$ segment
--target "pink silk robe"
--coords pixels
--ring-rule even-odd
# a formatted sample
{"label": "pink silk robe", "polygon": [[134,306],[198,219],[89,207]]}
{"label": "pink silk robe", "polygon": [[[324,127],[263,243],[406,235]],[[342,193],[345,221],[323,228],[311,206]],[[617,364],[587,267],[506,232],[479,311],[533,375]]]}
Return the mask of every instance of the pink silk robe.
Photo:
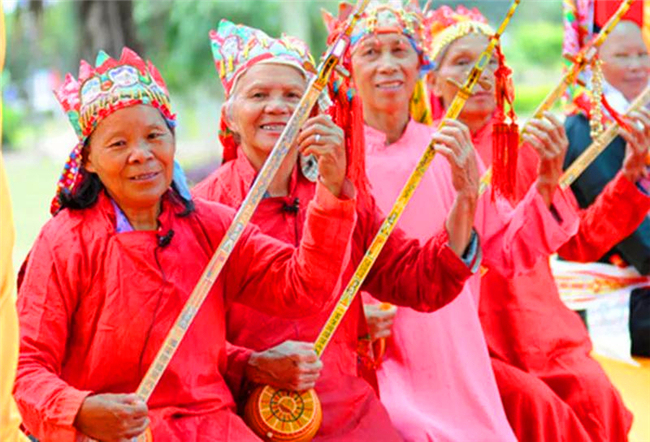
{"label": "pink silk robe", "polygon": [[[95,206],[82,210],[64,210],[46,223],[32,250],[23,281],[19,289],[18,307],[21,330],[20,356],[14,395],[28,429],[42,442],[74,442],[80,434],[72,424],[85,397],[90,394],[134,392],[232,220],[233,210],[220,204],[196,201],[196,210],[187,217],[177,216],[185,208],[173,197],[164,196],[159,233],[176,232],[168,247],[157,246],[157,232],[147,231],[116,233],[116,215],[111,201],[103,192]],[[259,440],[234,413],[235,404],[221,374],[226,372],[225,311],[237,302],[289,317],[313,314],[327,305],[338,283],[340,273],[350,255],[346,254],[355,219],[355,200],[338,200],[320,185],[307,214],[306,231],[298,250],[262,234],[256,227],[248,226],[149,401],[151,427],[155,441],[246,441]]]}
{"label": "pink silk robe", "polygon": [[[592,346],[587,332],[578,315],[567,308],[561,300],[547,259],[542,259],[529,274],[507,279],[495,272],[488,272],[482,279],[480,314],[500,391],[509,420],[519,440],[529,442],[625,441],[631,424],[631,415],[624,406],[619,395],[597,362],[589,356]],[[606,188],[593,205],[580,213],[581,221],[579,232],[559,249],[559,255],[574,261],[594,261],[635,230],[647,214],[650,207],[650,199],[620,173]],[[537,178],[538,157],[530,146],[524,145],[520,150],[518,165],[516,199],[520,199]],[[492,162],[491,123],[473,135],[474,144],[485,164]]]}
{"label": "pink silk robe", "polygon": [[[392,336],[388,341],[386,357],[378,373],[380,394],[394,424],[407,441],[422,442],[426,441],[447,442],[466,441],[479,442],[514,441],[515,437],[507,421],[496,384],[478,314],[480,277],[476,274],[468,282],[462,292],[451,304],[432,314],[422,314],[406,308],[398,308]],[[502,199],[492,204],[488,194],[480,200],[476,216],[475,226],[481,238],[484,266],[509,276],[532,267],[540,257],[546,256],[576,232],[578,223],[574,203],[558,196],[553,203],[561,221],[557,222],[536,191],[532,189],[514,211]],[[366,125],[367,170],[378,205],[385,212],[389,210],[427,145],[435,128],[411,121],[398,141],[386,147],[384,134]],[[424,240],[442,227],[455,197],[449,164],[442,156],[436,156],[398,225],[411,235]]]}
{"label": "pink silk robe", "polygon": [[[323,407],[323,423],[314,440],[319,442],[396,441],[401,440],[371,385],[376,385],[376,379],[362,379],[358,374],[357,348],[358,338],[368,334],[362,308],[361,297],[357,297],[322,357],[324,368],[315,387]],[[408,240],[399,229],[389,239],[364,284],[364,288],[382,300],[431,312],[454,299],[471,273],[467,267],[448,247],[446,231],[440,228],[429,242],[421,248],[416,240]],[[267,349],[288,340],[314,341],[328,318],[329,311],[300,320],[288,320],[257,311],[242,305],[234,305],[227,313],[227,338],[230,343],[259,351]],[[265,233],[291,244],[299,241],[303,234],[304,208],[313,197],[315,185],[304,178],[296,167],[290,181],[289,196],[264,198],[252,219]],[[238,157],[221,167],[194,189],[195,196],[221,202],[238,208],[257,174],[241,150]],[[352,242],[352,264],[358,263],[382,221],[373,201],[370,199],[364,203],[359,201],[357,223]],[[241,381],[233,371],[242,372],[249,353],[239,347],[231,358],[234,389]],[[343,284],[347,283],[356,266],[351,265],[344,271]],[[294,202],[297,198],[299,202],[296,209]]]}

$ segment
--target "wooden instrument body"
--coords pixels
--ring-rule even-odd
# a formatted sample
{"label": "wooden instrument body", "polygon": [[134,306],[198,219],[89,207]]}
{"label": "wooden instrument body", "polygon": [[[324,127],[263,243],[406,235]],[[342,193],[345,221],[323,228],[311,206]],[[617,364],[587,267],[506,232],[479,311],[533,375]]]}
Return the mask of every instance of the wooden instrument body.
{"label": "wooden instrument body", "polygon": [[316,392],[312,389],[302,392],[282,390],[269,386],[259,386],[254,389],[249,398],[244,411],[244,419],[254,432],[265,440],[275,442],[308,442],[315,436],[322,422],[322,408]]}

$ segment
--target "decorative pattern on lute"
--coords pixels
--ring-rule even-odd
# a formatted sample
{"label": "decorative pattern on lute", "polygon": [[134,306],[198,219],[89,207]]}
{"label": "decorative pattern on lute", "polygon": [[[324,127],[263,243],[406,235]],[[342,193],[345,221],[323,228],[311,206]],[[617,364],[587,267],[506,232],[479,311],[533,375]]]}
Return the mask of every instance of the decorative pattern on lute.
{"label": "decorative pattern on lute", "polygon": [[[614,120],[611,125],[597,138],[593,142],[571,165],[563,174],[559,181],[560,188],[564,190],[568,188],[611,143],[619,133],[620,125]],[[626,115],[639,110],[650,103],[650,86],[647,86],[639,96],[630,104],[630,108],[627,110]]]}

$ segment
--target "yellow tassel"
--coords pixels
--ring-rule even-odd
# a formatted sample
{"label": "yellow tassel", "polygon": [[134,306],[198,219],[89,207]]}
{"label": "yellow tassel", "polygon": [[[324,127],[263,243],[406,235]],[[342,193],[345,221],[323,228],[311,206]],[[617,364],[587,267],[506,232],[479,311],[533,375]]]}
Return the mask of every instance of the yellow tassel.
{"label": "yellow tassel", "polygon": [[423,124],[430,125],[433,123],[432,113],[430,105],[429,97],[424,79],[421,78],[416,82],[413,94],[410,101],[409,106],[410,114],[413,120]]}

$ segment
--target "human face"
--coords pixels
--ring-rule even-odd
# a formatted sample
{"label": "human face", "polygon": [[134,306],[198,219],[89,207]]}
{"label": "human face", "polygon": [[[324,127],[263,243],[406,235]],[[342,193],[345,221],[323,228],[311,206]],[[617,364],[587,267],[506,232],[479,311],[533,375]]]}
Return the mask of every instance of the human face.
{"label": "human face", "polygon": [[175,138],[158,109],[148,105],[136,105],[116,111],[101,121],[90,137],[89,149],[84,166],[89,172],[96,173],[110,195],[122,209],[145,210],[155,207],[160,201],[161,197],[171,185],[173,173],[173,162],[175,150]]}
{"label": "human face", "polygon": [[650,58],[642,37],[641,29],[633,22],[626,21],[619,24],[600,48],[600,57],[603,63],[602,68],[603,74],[607,82],[623,94],[627,100],[631,101],[638,96],[647,85],[649,80]]}
{"label": "human face", "polygon": [[[445,108],[449,107],[459,88],[454,83],[461,85],[465,82],[468,74],[488,44],[488,37],[481,34],[473,33],[460,38],[450,44],[443,55],[437,71],[429,75],[429,85],[433,93],[441,99]],[[494,92],[495,79],[494,75],[498,62],[492,57],[480,80],[480,84],[474,88],[474,93],[466,102],[460,119],[485,119],[491,116],[496,106]]]}
{"label": "human face", "polygon": [[384,33],[370,36],[361,41],[355,49],[352,55],[352,61],[353,79],[364,105],[364,111],[387,113],[393,113],[397,110],[404,109],[408,112],[408,105],[414,90],[415,84],[419,77],[419,57],[406,36],[396,33]]}
{"label": "human face", "polygon": [[306,88],[306,81],[304,75],[296,68],[287,65],[267,63],[258,63],[242,74],[227,104],[226,115],[228,125],[238,136],[242,148],[247,157],[255,163],[259,162],[263,163],[273,148],[299,102]]}

